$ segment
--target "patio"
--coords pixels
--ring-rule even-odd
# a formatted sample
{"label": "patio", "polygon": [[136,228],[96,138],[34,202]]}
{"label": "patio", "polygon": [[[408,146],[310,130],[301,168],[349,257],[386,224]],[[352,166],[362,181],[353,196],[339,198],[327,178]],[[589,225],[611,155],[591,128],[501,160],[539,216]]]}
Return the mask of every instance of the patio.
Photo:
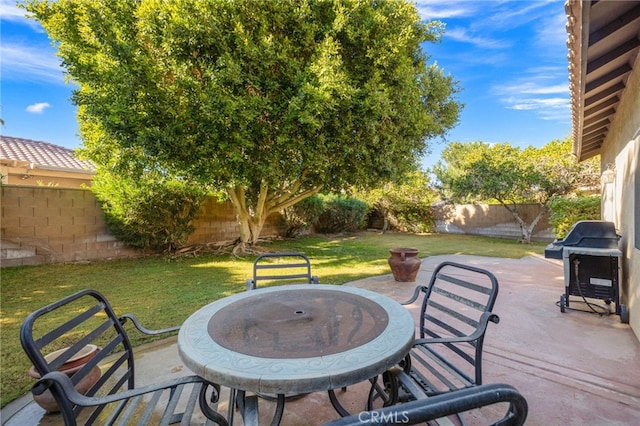
{"label": "patio", "polygon": [[[564,290],[562,263],[536,256],[516,260],[462,255],[432,256],[423,260],[417,282],[426,282],[435,266],[447,259],[488,269],[496,275],[500,283],[500,291],[494,311],[500,316],[500,324],[490,324],[486,338],[483,370],[485,383],[501,382],[515,386],[527,399],[529,406],[528,425],[627,425],[640,423],[640,343],[627,324],[621,324],[617,315],[603,316],[570,310],[562,314],[556,303]],[[163,379],[188,374],[177,354],[176,337],[139,348],[138,384],[142,385]],[[287,403],[282,425],[320,424],[337,417],[325,393],[315,393]],[[1,415],[3,425],[51,425],[62,424],[57,416],[43,416],[43,410],[32,402],[29,394],[3,408]],[[417,283],[397,283],[390,274],[345,284],[380,292],[400,302],[408,299]],[[346,393],[338,392],[339,396],[353,412],[358,412],[364,403],[365,385],[350,386]],[[260,412],[265,424],[269,422],[275,403],[261,399]],[[219,409],[226,413],[226,391]],[[577,303],[572,298],[571,308],[586,308]],[[415,314],[418,306],[407,307]],[[236,424],[242,423],[236,415]]]}

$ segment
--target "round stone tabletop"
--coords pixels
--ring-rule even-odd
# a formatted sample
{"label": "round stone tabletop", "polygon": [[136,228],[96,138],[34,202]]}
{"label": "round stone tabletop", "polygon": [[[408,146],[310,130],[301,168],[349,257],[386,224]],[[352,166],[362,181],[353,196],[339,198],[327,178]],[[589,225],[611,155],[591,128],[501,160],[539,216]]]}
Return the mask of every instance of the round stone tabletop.
{"label": "round stone tabletop", "polygon": [[414,338],[414,322],[410,314],[402,305],[383,295],[359,288],[331,285],[302,284],[263,288],[240,293],[214,302],[200,309],[187,319],[181,327],[178,337],[179,353],[186,366],[209,381],[240,390],[265,393],[303,393],[339,388],[363,381],[382,373],[402,359],[410,349]]}

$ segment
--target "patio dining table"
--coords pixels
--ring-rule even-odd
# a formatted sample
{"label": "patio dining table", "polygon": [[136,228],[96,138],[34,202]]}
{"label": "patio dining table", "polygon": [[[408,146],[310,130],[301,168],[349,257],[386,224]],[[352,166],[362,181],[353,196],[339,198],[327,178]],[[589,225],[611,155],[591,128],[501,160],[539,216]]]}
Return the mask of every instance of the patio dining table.
{"label": "patio dining table", "polygon": [[[412,346],[415,326],[412,316],[402,305],[383,295],[367,290],[346,286],[297,284],[264,288],[236,294],[216,301],[203,307],[188,318],[181,327],[178,337],[179,354],[186,366],[205,379],[232,389],[228,420],[232,421],[234,401],[238,404],[246,423],[257,422],[257,398],[253,398],[250,405],[248,393],[277,395],[277,409],[271,424],[279,424],[284,410],[285,396],[338,389],[374,378],[402,360]],[[341,416],[346,414],[334,397],[330,399]]]}

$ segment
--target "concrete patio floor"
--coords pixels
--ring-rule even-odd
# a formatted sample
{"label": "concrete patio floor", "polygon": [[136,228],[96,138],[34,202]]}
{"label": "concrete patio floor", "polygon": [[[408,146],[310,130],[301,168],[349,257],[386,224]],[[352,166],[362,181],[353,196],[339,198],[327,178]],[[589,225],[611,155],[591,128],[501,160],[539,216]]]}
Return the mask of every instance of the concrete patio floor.
{"label": "concrete patio floor", "polygon": [[[556,303],[564,290],[562,262],[531,256],[520,259],[508,259],[460,255],[432,256],[424,259],[416,283],[395,283],[391,274],[361,280],[347,284],[382,293],[398,301],[408,300],[417,283],[426,283],[436,265],[447,259],[488,269],[496,275],[501,286],[494,312],[500,316],[500,324],[490,324],[486,335],[483,370],[484,383],[505,383],[516,387],[527,399],[529,406],[528,425],[640,425],[640,342],[627,324],[622,324],[617,315],[604,316],[573,310],[562,313]],[[183,365],[178,355],[176,341],[174,337],[139,348],[137,370],[139,386],[190,373]],[[313,425],[337,418],[325,393],[314,393],[286,403],[282,425]],[[3,425],[62,425],[59,416],[47,414],[33,402],[29,394],[4,407],[0,415]],[[361,384],[350,387],[346,393],[338,392],[346,407],[355,413],[362,409],[367,389]],[[276,403],[260,399],[261,424],[268,424]],[[226,389],[224,389],[219,411],[226,413],[227,407]],[[571,308],[588,309],[575,299],[571,297]],[[419,307],[412,305],[408,307],[416,317]],[[235,424],[243,424],[236,412]],[[596,305],[604,305],[603,301],[595,300]]]}

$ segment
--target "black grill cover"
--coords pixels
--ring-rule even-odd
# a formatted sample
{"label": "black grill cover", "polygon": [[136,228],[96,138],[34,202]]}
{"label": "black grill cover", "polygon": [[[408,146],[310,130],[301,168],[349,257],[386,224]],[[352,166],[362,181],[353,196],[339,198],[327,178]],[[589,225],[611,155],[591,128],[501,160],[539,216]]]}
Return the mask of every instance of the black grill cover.
{"label": "black grill cover", "polygon": [[575,223],[564,239],[556,240],[545,247],[545,258],[562,259],[563,249],[566,246],[611,249],[617,249],[620,236],[616,232],[614,223],[605,221],[597,221],[579,221]]}

